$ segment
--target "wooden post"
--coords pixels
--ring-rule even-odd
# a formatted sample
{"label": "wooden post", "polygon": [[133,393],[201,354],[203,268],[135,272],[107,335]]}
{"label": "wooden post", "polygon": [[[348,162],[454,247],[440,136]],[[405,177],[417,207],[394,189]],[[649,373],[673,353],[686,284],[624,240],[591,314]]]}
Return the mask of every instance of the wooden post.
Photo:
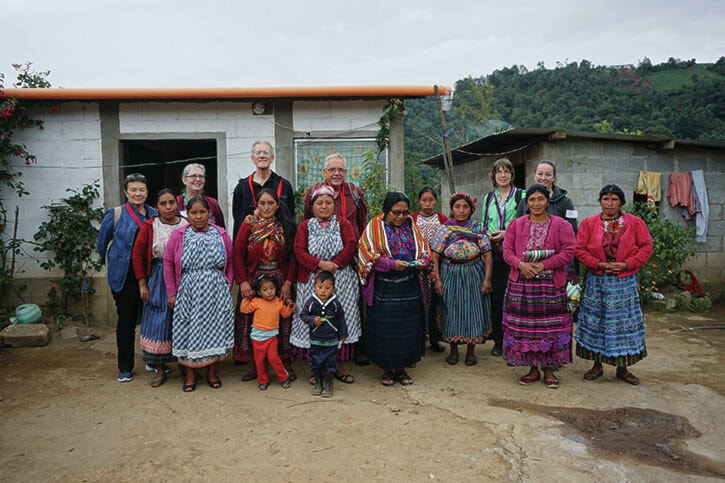
{"label": "wooden post", "polygon": [[449,137],[446,126],[445,117],[439,92],[439,88],[435,84],[434,89],[439,117],[442,129],[443,145],[444,149],[443,152],[444,164],[448,180],[449,187],[451,195],[456,192],[455,188],[454,177],[453,162],[449,142]]}

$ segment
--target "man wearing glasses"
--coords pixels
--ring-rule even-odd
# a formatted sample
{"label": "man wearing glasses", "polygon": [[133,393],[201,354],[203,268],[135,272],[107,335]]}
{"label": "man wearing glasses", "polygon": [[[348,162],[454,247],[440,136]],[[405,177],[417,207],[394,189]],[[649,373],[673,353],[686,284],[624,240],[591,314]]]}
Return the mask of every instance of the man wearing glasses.
{"label": "man wearing glasses", "polygon": [[256,141],[252,147],[252,161],[256,168],[255,172],[240,180],[234,190],[232,207],[234,220],[233,237],[235,238],[246,216],[254,213],[259,192],[266,188],[275,192],[281,204],[285,205],[293,218],[295,214],[295,193],[290,182],[271,170],[271,166],[274,160],[274,152],[271,143],[264,141]]}
{"label": "man wearing glasses", "polygon": [[[341,154],[335,153],[326,157],[325,166],[322,171],[325,181],[317,184],[308,189],[305,196],[304,213],[304,219],[312,218],[313,214],[310,200],[313,193],[323,185],[327,185],[333,188],[335,195],[334,199],[335,216],[347,219],[351,224],[358,240],[367,223],[367,211],[363,191],[352,183],[345,181],[347,171],[346,160]],[[356,260],[352,262],[356,264]]]}

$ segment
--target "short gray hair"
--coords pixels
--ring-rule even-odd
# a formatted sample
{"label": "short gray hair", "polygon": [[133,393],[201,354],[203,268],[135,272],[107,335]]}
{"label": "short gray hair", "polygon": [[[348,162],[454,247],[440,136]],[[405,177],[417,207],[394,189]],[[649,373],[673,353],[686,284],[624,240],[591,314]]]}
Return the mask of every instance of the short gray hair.
{"label": "short gray hair", "polygon": [[182,177],[186,178],[190,175],[189,174],[192,169],[197,168],[202,170],[202,174],[205,175],[206,173],[206,169],[204,165],[197,163],[190,163],[185,166],[182,173]]}
{"label": "short gray hair", "polygon": [[274,153],[274,149],[272,145],[269,141],[263,140],[258,140],[253,143],[251,151],[253,155],[255,151],[255,147],[260,144],[263,144],[268,146],[270,151],[270,153],[273,157]]}
{"label": "short gray hair", "polygon": [[324,161],[324,167],[327,168],[329,160],[336,158],[342,159],[345,170],[347,167],[347,162],[346,158],[342,155],[338,153],[334,153],[327,156]]}

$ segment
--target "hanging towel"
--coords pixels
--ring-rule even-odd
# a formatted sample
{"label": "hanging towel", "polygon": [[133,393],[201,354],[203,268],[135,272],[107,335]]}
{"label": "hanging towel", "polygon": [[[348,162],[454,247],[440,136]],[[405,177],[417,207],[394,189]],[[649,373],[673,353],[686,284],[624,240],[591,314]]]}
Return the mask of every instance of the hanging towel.
{"label": "hanging towel", "polygon": [[709,205],[703,171],[701,170],[692,170],[691,175],[694,189],[700,204],[700,212],[696,213],[695,219],[696,225],[696,241],[700,243],[705,243],[707,240],[707,234],[709,214]]}
{"label": "hanging towel", "polygon": [[686,173],[671,173],[668,192],[667,196],[670,206],[675,206],[678,204],[682,207],[687,209],[691,215],[695,215],[694,204],[692,198],[692,178],[690,172]]}
{"label": "hanging towel", "polygon": [[657,202],[661,201],[661,190],[660,183],[661,173],[641,170],[640,173],[637,185],[636,194],[645,195],[648,197],[648,202]]}

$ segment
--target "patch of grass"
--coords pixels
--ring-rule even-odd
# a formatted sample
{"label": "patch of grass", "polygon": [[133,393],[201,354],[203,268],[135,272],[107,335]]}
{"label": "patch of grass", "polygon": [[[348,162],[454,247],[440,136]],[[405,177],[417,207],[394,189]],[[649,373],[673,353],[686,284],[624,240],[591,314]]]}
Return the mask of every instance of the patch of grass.
{"label": "patch of grass", "polygon": [[713,78],[717,78],[718,74],[708,70],[706,65],[697,64],[687,69],[677,69],[651,73],[647,74],[644,78],[651,84],[657,92],[672,93],[679,91],[683,87],[693,85],[692,77],[696,74],[699,79]]}

